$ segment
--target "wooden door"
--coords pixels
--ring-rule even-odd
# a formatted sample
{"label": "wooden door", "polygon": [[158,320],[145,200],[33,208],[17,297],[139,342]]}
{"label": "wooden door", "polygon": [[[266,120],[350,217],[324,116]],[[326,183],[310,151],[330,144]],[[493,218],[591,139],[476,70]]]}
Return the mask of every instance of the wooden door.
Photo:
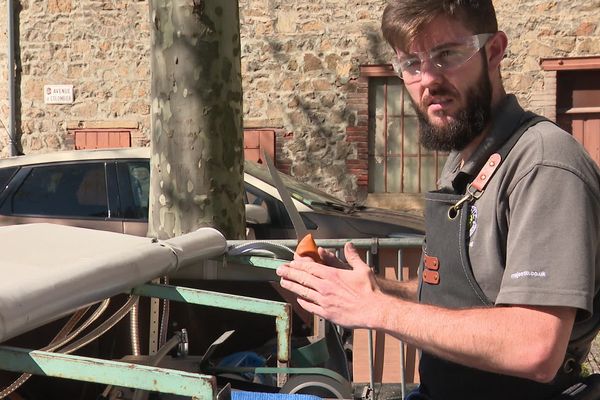
{"label": "wooden door", "polygon": [[596,162],[600,165],[600,113],[592,113],[588,114],[583,114],[573,117],[571,125],[572,125],[572,134],[585,148]]}
{"label": "wooden door", "polygon": [[276,164],[275,153],[275,131],[271,129],[244,129],[244,159],[260,163],[263,163],[262,156],[263,152],[267,153]]}
{"label": "wooden door", "polygon": [[585,148],[600,166],[600,70],[580,70],[578,71],[559,71],[557,75],[557,121],[560,126],[572,134]]}

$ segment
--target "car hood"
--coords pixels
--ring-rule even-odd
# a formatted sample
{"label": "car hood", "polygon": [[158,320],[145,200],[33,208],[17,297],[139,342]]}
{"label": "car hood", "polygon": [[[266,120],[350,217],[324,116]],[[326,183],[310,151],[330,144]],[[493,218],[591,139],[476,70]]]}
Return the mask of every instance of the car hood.
{"label": "car hood", "polygon": [[351,214],[351,216],[365,220],[378,221],[384,223],[388,223],[396,225],[401,225],[418,231],[424,233],[425,229],[424,218],[418,214],[402,211],[396,211],[378,208],[368,207],[356,211]]}
{"label": "car hood", "polygon": [[[390,236],[395,232],[405,232],[412,229],[414,233],[423,234],[425,230],[424,225],[424,219],[420,214],[402,211],[360,206],[362,207],[350,207],[344,211],[331,208],[322,208],[314,211],[320,214],[325,214],[334,217],[341,217],[355,229],[367,235],[384,236]],[[381,227],[382,231],[377,231],[377,227]]]}

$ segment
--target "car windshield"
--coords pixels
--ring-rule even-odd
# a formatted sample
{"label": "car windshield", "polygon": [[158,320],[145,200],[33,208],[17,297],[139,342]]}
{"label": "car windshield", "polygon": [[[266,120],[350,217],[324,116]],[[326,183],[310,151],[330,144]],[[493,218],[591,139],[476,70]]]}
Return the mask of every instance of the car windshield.
{"label": "car windshield", "polygon": [[[284,174],[280,172],[279,174],[291,197],[311,207],[318,206],[329,206],[334,208],[349,207],[349,205],[333,196],[332,196],[309,185],[298,181],[288,175]],[[266,166],[256,163],[247,161],[245,164],[245,172],[265,182],[274,187],[276,187]]]}

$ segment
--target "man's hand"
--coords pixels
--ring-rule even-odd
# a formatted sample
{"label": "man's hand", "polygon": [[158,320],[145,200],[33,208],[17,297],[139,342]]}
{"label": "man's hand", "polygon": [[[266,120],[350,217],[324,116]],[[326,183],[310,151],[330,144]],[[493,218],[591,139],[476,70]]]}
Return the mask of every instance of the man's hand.
{"label": "man's hand", "polygon": [[277,273],[281,278],[281,286],[299,295],[298,303],[305,309],[337,324],[347,327],[364,327],[370,325],[373,318],[378,313],[373,313],[371,309],[365,308],[364,300],[368,298],[370,304],[375,304],[379,301],[384,301],[385,296],[380,290],[372,270],[363,262],[352,244],[348,242],[343,249],[347,263],[343,263],[330,252],[319,248],[319,254],[325,263],[335,268],[316,263],[307,257],[297,257],[289,264],[278,268]]}
{"label": "man's hand", "polygon": [[344,264],[332,254],[319,248],[320,255],[325,262],[339,268],[334,268],[316,263],[308,258],[298,258],[276,270],[281,279],[281,286],[297,294],[299,304],[308,311],[314,313],[342,326],[378,329],[439,357],[475,368],[546,382],[551,380],[562,363],[575,316],[575,309],[562,307],[542,306],[512,306],[465,309],[450,309],[407,301],[398,291],[380,284],[369,267],[361,259],[352,245],[347,243],[344,250],[348,263]]}

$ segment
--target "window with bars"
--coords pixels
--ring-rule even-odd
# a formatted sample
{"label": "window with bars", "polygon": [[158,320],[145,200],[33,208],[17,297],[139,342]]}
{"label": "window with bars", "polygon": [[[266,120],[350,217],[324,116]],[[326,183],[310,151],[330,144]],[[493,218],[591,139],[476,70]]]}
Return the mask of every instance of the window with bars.
{"label": "window with bars", "polygon": [[369,85],[369,193],[419,193],[434,189],[448,153],[425,150],[419,143],[417,124],[417,116],[410,100],[409,95],[400,79],[394,76],[370,77]]}

